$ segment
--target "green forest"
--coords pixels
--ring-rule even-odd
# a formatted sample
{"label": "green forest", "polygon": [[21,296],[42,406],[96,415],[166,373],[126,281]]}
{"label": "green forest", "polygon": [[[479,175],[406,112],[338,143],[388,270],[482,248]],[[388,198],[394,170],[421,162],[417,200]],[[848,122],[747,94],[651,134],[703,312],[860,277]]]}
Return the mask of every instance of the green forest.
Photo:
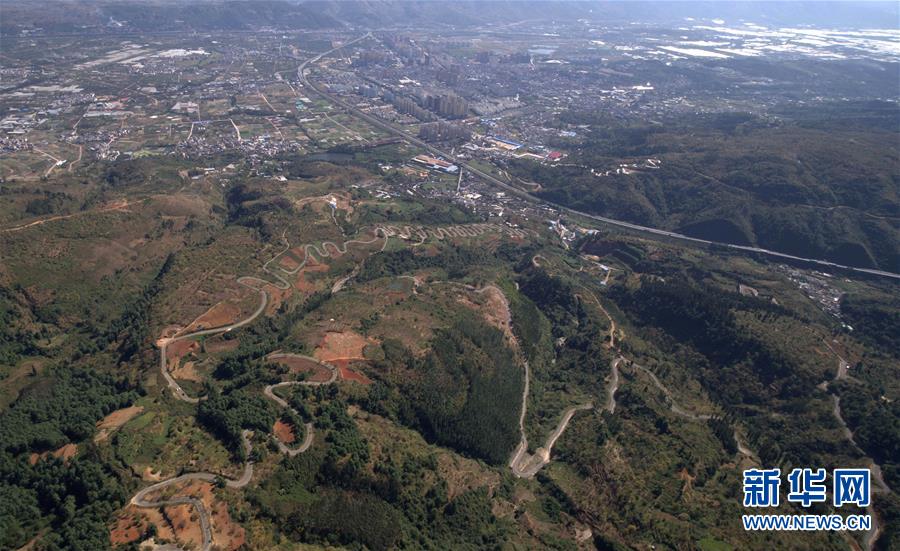
{"label": "green forest", "polygon": [[501,332],[471,315],[461,315],[449,328],[439,330],[430,343],[429,352],[422,358],[416,358],[398,343],[385,342],[385,358],[376,363],[381,371],[397,373],[390,381],[395,390],[376,385],[365,405],[373,411],[389,415],[421,432],[428,440],[450,447],[466,455],[479,458],[493,464],[504,464],[518,440],[518,415],[523,385],[523,371],[514,354],[508,347]]}
{"label": "green forest", "polygon": [[436,549],[481,549],[498,547],[509,532],[509,526],[497,520],[492,511],[490,498],[484,490],[474,490],[449,499],[445,482],[437,473],[438,466],[434,455],[421,456],[406,454],[366,467],[369,460],[369,445],[347,413],[347,403],[336,397],[332,390],[318,389],[314,391],[298,391],[307,405],[315,410],[317,430],[328,431],[324,447],[316,447],[296,457],[283,459],[275,473],[247,495],[259,516],[276,522],[291,539],[327,545],[361,545],[374,550],[397,548]]}
{"label": "green forest", "polygon": [[416,370],[422,377],[413,401],[417,425],[425,436],[433,438],[436,442],[495,464],[503,464],[517,441],[517,421],[523,383],[522,369],[505,343],[501,332],[479,321],[463,318],[451,327],[438,333],[432,342],[430,352]]}
{"label": "green forest", "polygon": [[[896,104],[851,103],[787,109],[777,122],[743,113],[672,117],[664,125],[636,120],[624,122],[589,113],[564,113],[560,119],[593,125],[566,163],[557,166],[522,160],[509,161],[510,171],[524,181],[542,184],[536,196],[572,208],[632,222],[677,231],[700,238],[744,245],[748,244],[809,258],[821,258],[849,265],[900,271],[900,199],[897,195],[898,177],[895,168],[900,160],[900,150],[886,144],[897,144],[898,128],[839,124],[839,120],[885,119],[885,110],[891,110],[896,118]],[[626,174],[615,174],[617,166],[624,162],[637,165]],[[660,160],[657,166],[643,165],[649,157]],[[612,171],[611,176],[594,176],[594,172]]]}
{"label": "green forest", "polygon": [[80,442],[93,434],[96,422],[111,411],[130,404],[138,395],[124,383],[90,370],[60,367],[52,376],[25,390],[11,406],[0,414],[0,549],[13,549],[25,544],[36,532],[44,528],[52,529],[45,545],[48,550],[89,551],[108,548],[109,540],[106,526],[109,518],[126,500],[126,491],[119,474],[113,471],[90,444],[75,459],[66,461],[51,457],[29,464],[27,451],[49,451],[71,442]]}

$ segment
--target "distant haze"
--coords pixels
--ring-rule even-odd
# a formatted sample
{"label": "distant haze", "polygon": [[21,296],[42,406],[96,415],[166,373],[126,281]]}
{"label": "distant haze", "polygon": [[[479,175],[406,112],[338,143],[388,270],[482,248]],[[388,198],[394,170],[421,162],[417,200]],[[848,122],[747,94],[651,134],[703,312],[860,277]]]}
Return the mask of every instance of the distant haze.
{"label": "distant haze", "polygon": [[896,29],[900,20],[900,5],[896,2],[802,2],[756,1],[752,2],[618,1],[614,2],[503,0],[498,1],[318,0],[291,2],[284,0],[236,0],[215,2],[153,1],[41,1],[3,4],[0,28],[3,34],[14,35],[24,29],[41,29],[45,32],[85,33],[91,27],[109,27],[109,21],[125,22],[123,29],[145,31],[176,31],[251,30],[261,28],[295,29],[384,28],[418,27],[424,25],[467,27],[475,25],[583,20],[588,24],[627,24],[676,25],[690,20],[703,21],[719,20],[728,25],[748,23],[779,27],[810,26],[837,28],[869,28]]}

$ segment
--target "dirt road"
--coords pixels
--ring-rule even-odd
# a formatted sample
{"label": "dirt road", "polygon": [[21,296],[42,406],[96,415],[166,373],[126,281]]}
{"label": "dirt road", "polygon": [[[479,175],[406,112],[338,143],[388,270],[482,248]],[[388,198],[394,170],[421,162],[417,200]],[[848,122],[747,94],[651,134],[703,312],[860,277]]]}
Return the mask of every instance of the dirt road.
{"label": "dirt road", "polygon": [[17,232],[29,228],[51,222],[61,220],[68,219],[85,215],[92,214],[115,211],[121,211],[127,208],[131,203],[125,200],[121,200],[98,208],[75,213],[67,215],[62,215],[52,216],[47,218],[34,221],[24,224],[1,230],[4,233],[8,233]]}

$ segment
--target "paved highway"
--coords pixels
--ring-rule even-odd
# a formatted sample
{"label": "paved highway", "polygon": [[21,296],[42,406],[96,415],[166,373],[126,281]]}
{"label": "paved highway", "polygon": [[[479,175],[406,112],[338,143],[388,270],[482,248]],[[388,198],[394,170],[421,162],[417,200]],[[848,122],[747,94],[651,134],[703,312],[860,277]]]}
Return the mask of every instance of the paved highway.
{"label": "paved highway", "polygon": [[[169,499],[159,500],[147,500],[148,495],[180,483],[197,480],[214,483],[218,480],[220,476],[210,473],[197,472],[185,474],[157,483],[142,489],[133,496],[130,502],[134,506],[144,508],[156,508],[167,506],[190,504],[197,510],[202,534],[201,551],[208,551],[212,546],[212,533],[209,513],[202,501],[191,496],[177,496]],[[238,480],[225,479],[226,486],[230,488],[241,488],[247,485],[252,478],[253,470],[253,462],[248,460],[245,465],[243,475]],[[252,431],[244,430],[242,434],[242,439],[247,455],[253,450],[249,439]]]}
{"label": "paved highway", "polygon": [[[454,159],[457,164],[491,184],[528,201],[551,205],[562,212],[580,216],[596,221],[644,233],[707,245],[716,245],[735,250],[765,255],[774,257],[811,263],[830,269],[836,268],[885,277],[900,279],[900,274],[886,271],[848,266],[819,259],[801,257],[757,247],[739,245],[696,238],[679,233],[640,225],[584,212],[548,201],[541,200],[518,188],[500,180],[468,163]],[[298,75],[303,83],[325,98],[361,119],[379,128],[427,151],[432,154],[453,160],[452,155],[425,142],[383,120],[363,112],[319,87],[309,80],[306,70],[307,65],[318,62],[322,58],[345,46],[355,43],[372,36],[370,32],[342,46],[323,53],[303,63],[298,69]]]}
{"label": "paved highway", "polygon": [[[330,377],[328,380],[319,382],[315,381],[288,381],[266,386],[263,390],[264,395],[278,404],[282,407],[290,410],[299,415],[299,412],[290,407],[287,401],[275,394],[275,389],[293,386],[309,386],[313,387],[331,384],[337,381],[338,371],[335,367],[322,363],[315,359],[310,357],[296,354],[271,354],[267,359],[274,359],[295,357],[314,362],[326,368],[330,371]],[[314,435],[314,426],[311,422],[304,425],[305,429],[304,441],[298,447],[294,448],[289,447],[276,437],[274,440],[280,452],[289,456],[293,457],[308,450],[313,443]]]}

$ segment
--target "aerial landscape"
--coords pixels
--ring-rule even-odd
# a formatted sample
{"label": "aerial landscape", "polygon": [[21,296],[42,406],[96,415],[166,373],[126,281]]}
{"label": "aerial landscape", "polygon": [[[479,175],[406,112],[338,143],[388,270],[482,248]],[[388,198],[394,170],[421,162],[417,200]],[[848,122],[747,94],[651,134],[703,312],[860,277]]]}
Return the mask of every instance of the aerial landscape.
{"label": "aerial landscape", "polygon": [[[0,550],[617,550],[900,550],[900,5],[895,2],[754,2],[342,0],[37,0],[0,3]],[[773,518],[790,526],[758,528]]]}

